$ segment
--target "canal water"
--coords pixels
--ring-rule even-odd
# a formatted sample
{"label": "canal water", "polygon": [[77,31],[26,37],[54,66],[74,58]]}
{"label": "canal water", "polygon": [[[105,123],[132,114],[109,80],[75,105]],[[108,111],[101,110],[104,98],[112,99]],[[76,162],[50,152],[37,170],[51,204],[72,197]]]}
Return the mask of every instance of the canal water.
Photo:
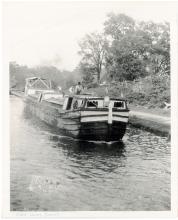
{"label": "canal water", "polygon": [[134,210],[139,211],[150,210],[155,211],[170,210],[170,141],[165,137],[161,137],[151,133],[131,127],[128,128],[122,142],[110,144],[99,142],[84,142],[63,136],[39,120],[24,113],[24,102],[19,98],[13,96],[10,98],[11,106],[11,132],[10,136],[11,140],[11,158],[10,193],[11,211],[109,211],[125,211]]}

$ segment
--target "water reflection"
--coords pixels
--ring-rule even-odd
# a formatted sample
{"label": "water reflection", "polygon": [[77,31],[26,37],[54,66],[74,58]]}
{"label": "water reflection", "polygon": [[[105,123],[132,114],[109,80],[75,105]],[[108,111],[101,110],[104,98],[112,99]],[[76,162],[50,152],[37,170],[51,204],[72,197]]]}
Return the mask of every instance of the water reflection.
{"label": "water reflection", "polygon": [[[85,173],[91,172],[89,173],[94,172],[99,174],[100,175],[101,175],[101,171],[104,172],[115,172],[113,171],[119,167],[117,166],[124,167],[125,153],[125,144],[121,141],[108,144],[109,143],[103,143],[74,140],[66,137],[59,137],[55,135],[51,135],[50,134],[49,139],[55,141],[55,144],[53,145],[61,150],[61,147],[66,158],[71,161],[75,164],[75,166],[82,168],[80,169],[87,169]],[[90,172],[88,169],[91,168]]]}
{"label": "water reflection", "polygon": [[58,142],[56,143],[58,147],[63,147],[63,149],[69,151],[69,154],[74,154],[79,155],[86,154],[84,153],[90,154],[93,156],[112,156],[119,157],[124,156],[125,148],[125,146],[123,142],[122,141],[110,143],[102,142],[83,141],[67,138],[69,137],[60,137],[51,135],[50,134],[49,139]]}

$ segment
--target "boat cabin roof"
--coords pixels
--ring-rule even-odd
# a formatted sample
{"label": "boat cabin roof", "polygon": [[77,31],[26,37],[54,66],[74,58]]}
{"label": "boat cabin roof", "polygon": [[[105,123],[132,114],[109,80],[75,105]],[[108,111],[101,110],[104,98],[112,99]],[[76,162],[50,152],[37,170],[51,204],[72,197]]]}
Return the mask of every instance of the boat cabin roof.
{"label": "boat cabin roof", "polygon": [[[82,95],[72,95],[74,96],[70,95],[69,97],[70,97],[78,99],[83,99],[94,100],[92,99],[99,100],[104,100],[105,97],[94,96],[88,95],[84,95],[80,94]],[[121,101],[127,101],[125,99],[121,98],[116,98],[110,97],[110,100]]]}

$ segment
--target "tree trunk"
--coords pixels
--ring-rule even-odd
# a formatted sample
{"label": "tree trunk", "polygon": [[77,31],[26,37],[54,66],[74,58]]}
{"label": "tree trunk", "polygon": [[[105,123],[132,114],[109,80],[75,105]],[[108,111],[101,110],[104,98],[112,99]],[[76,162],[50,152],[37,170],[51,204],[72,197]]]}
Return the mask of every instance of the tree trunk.
{"label": "tree trunk", "polygon": [[100,81],[100,72],[98,72],[97,75],[97,82],[99,85]]}
{"label": "tree trunk", "polygon": [[97,69],[97,82],[99,85],[100,81],[101,69],[101,66],[100,63]]}

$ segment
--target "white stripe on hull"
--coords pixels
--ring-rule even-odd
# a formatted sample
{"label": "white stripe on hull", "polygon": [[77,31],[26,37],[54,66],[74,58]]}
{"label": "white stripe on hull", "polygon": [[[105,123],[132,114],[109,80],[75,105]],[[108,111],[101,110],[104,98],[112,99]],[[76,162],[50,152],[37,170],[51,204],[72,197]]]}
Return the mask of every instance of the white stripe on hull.
{"label": "white stripe on hull", "polygon": [[117,117],[113,116],[113,121],[118,121],[127,123],[128,122],[128,118],[126,118],[115,116]]}
{"label": "white stripe on hull", "polygon": [[[81,122],[94,122],[97,121],[95,122],[104,121],[108,122],[108,116],[98,116],[94,117],[81,117]],[[113,121],[118,121],[127,123],[128,122],[128,118],[119,117],[117,116],[113,116],[112,122]]]}
{"label": "white stripe on hull", "polygon": [[118,115],[123,116],[127,116],[128,117],[129,116],[129,112],[113,112],[112,111],[113,115],[117,115],[120,116]]}
{"label": "white stripe on hull", "polygon": [[102,121],[108,121],[108,116],[98,116],[92,117],[94,116],[90,117],[81,117],[81,122],[92,122],[97,121],[95,122]]}
{"label": "white stripe on hull", "polygon": [[[81,111],[81,116],[93,116],[91,115],[99,116],[106,115],[107,114],[108,116],[108,111]],[[124,116],[128,117],[129,116],[129,112],[114,112],[113,110],[112,114],[115,115],[120,116]]]}
{"label": "white stripe on hull", "polygon": [[81,116],[85,116],[96,115],[103,115],[108,114],[108,111],[81,111]]}

